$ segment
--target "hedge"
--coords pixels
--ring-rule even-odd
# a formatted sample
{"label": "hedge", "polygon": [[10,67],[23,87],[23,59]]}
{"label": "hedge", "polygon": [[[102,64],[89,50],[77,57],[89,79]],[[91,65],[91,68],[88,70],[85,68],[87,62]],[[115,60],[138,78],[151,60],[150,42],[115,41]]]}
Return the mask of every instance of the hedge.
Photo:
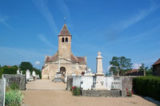
{"label": "hedge", "polygon": [[133,87],[134,93],[138,94],[139,95],[151,97],[157,100],[160,100],[160,77],[148,76],[144,77],[138,77],[133,79]]}

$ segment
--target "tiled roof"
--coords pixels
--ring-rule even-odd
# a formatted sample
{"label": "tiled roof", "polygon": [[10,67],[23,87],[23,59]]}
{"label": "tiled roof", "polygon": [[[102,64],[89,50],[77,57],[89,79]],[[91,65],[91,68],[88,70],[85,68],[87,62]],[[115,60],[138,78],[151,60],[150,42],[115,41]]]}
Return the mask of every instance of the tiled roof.
{"label": "tiled roof", "polygon": [[156,65],[160,64],[160,59],[159,59],[152,65]]}
{"label": "tiled roof", "polygon": [[45,62],[54,62],[58,60],[58,56],[57,53],[53,56],[47,56]]}
{"label": "tiled roof", "polygon": [[135,72],[139,72],[139,69],[133,69],[131,70],[126,72],[126,74],[135,73]]}
{"label": "tiled roof", "polygon": [[65,23],[59,34],[60,35],[67,35],[65,36],[71,35],[68,29],[66,24]]}
{"label": "tiled roof", "polygon": [[71,59],[73,63],[75,63],[86,64],[86,58],[84,57],[77,57],[72,54],[71,55]]}
{"label": "tiled roof", "polygon": [[[84,57],[77,57],[72,54],[71,55],[71,62],[73,63],[86,64],[86,58]],[[46,64],[48,62],[54,62],[58,60],[58,54],[57,53],[53,56],[47,56],[45,60]]]}

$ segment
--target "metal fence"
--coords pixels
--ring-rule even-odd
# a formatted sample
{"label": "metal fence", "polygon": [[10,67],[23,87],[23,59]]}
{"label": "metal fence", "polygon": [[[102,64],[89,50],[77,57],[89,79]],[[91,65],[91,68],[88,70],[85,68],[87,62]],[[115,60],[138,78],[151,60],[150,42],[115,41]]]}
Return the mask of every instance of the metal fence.
{"label": "metal fence", "polygon": [[1,78],[3,79],[0,79],[0,106],[5,106],[5,92],[6,86],[6,82],[5,78]]}

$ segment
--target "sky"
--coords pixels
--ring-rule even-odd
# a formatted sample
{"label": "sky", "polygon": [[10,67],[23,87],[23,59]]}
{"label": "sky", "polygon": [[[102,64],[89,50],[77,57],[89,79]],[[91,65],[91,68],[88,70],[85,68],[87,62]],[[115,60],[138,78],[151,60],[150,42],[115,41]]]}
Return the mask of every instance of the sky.
{"label": "sky", "polygon": [[[64,23],[66,23],[70,32],[72,35],[72,51],[74,55],[79,56],[87,56],[87,64],[92,70],[94,73],[96,70],[96,57],[98,51],[102,52],[103,60],[103,66],[104,72],[108,72],[109,63],[113,56],[124,56],[131,59],[133,64],[133,68],[138,68],[142,62],[147,66],[151,66],[160,56],[160,0],[0,0],[0,65],[19,65],[23,61],[28,61],[32,63],[37,68],[41,69],[44,63],[45,56],[51,56],[55,54],[57,50],[58,46],[58,35]],[[64,17],[67,19],[64,22]]]}

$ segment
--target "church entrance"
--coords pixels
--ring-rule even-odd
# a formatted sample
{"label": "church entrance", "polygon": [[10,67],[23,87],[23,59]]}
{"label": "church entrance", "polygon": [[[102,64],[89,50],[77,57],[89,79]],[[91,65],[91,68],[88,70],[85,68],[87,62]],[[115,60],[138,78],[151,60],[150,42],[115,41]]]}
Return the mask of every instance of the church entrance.
{"label": "church entrance", "polygon": [[61,67],[60,70],[60,74],[63,76],[65,76],[66,72],[66,68],[65,67]]}

